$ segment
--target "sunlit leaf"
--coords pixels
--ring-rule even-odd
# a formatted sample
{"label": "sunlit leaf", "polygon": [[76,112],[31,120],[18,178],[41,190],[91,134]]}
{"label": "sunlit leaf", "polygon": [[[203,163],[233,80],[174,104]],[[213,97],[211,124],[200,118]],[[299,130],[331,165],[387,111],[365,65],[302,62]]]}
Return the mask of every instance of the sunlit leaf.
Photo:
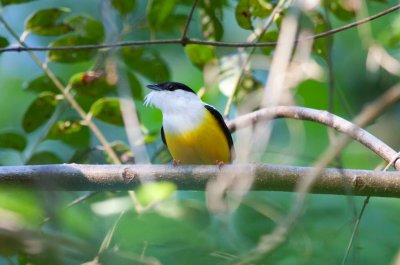
{"label": "sunlit leaf", "polygon": [[[52,50],[48,51],[48,59],[49,61],[65,63],[73,63],[90,60],[96,55],[96,51],[92,50],[76,49],[78,50],[68,50],[64,51],[60,50]],[[88,45],[98,43],[92,39],[87,38],[76,35],[70,35],[61,38],[51,43],[49,47],[65,46]]]}
{"label": "sunlit leaf", "polygon": [[69,25],[63,22],[59,22],[60,17],[64,14],[71,11],[66,8],[52,8],[50,9],[43,9],[37,11],[28,18],[25,23],[25,30],[37,35],[54,36],[61,35],[71,31],[73,29]]}
{"label": "sunlit leaf", "polygon": [[109,84],[106,79],[105,73],[100,71],[94,72],[96,71],[87,71],[89,72],[78,73],[71,77],[70,82],[72,88],[80,94],[83,95],[93,97],[100,97],[105,95],[111,92],[115,91],[115,86]]}
{"label": "sunlit leaf", "polygon": [[6,133],[0,133],[0,148],[7,148],[14,149],[19,151],[23,151],[25,149],[26,145],[26,139],[21,135],[16,133],[10,132]]}
{"label": "sunlit leaf", "polygon": [[81,124],[79,120],[60,120],[51,128],[47,136],[48,139],[60,140],[72,146],[82,148],[88,146],[90,141],[90,132],[88,127]]}
{"label": "sunlit leaf", "polygon": [[93,116],[107,123],[114,124],[112,125],[122,126],[124,125],[121,113],[120,107],[120,103],[118,99],[119,98],[102,98],[98,100],[92,105],[90,112]]}
{"label": "sunlit leaf", "polygon": [[126,16],[128,14],[133,11],[136,5],[136,0],[112,0],[111,3],[114,8],[122,15]]}
{"label": "sunlit leaf", "polygon": [[[276,42],[278,38],[279,33],[276,31],[267,31],[269,32],[265,32],[259,39],[259,42]],[[267,55],[270,55],[273,50],[274,52],[275,48],[276,47],[272,46],[270,47],[262,47],[260,48],[263,53]]]}
{"label": "sunlit leaf", "polygon": [[73,28],[75,36],[76,35],[80,35],[79,36],[85,39],[89,39],[91,43],[100,43],[104,38],[104,28],[102,24],[102,23],[97,20],[87,16],[76,16],[68,19],[65,21]]}
{"label": "sunlit leaf", "polygon": [[169,70],[166,62],[162,58],[156,51],[142,48],[130,48],[126,47],[121,50],[123,60],[131,69],[147,78],[154,82],[170,81],[170,75]]}
{"label": "sunlit leaf", "polygon": [[171,15],[174,9],[176,0],[166,0],[162,1],[156,0],[150,0],[149,2],[148,0],[147,11],[147,20],[151,29],[156,30],[160,29],[169,16]]}
{"label": "sunlit leaf", "polygon": [[19,4],[28,2],[37,1],[35,0],[0,0],[0,1],[3,6],[15,4]]}
{"label": "sunlit leaf", "polygon": [[9,44],[8,40],[4,37],[0,36],[0,48],[3,48],[8,46]]}
{"label": "sunlit leaf", "polygon": [[[42,92],[47,91],[57,93],[61,92],[60,91],[54,84],[51,80],[47,75],[42,75],[32,80],[28,83],[25,85],[25,89],[29,91],[38,92]],[[58,77],[57,78],[58,80],[62,80]]]}
{"label": "sunlit leaf", "polygon": [[134,99],[139,100],[143,100],[143,93],[142,86],[140,82],[136,76],[133,73],[129,72],[128,73],[129,84],[131,89],[131,93]]}
{"label": "sunlit leaf", "polygon": [[47,151],[42,151],[44,152],[39,152],[32,155],[32,156],[26,163],[27,165],[31,165],[50,164],[58,164],[63,163],[62,159],[55,154],[51,152]]}
{"label": "sunlit leaf", "polygon": [[136,193],[138,198],[142,205],[144,205],[144,206],[164,200],[168,198],[175,192],[177,188],[175,184],[171,182],[153,182],[151,183],[147,183],[142,185],[137,189]]}
{"label": "sunlit leaf", "polygon": [[55,109],[57,102],[55,98],[55,94],[48,92],[43,92],[33,101],[25,113],[23,119],[22,126],[26,132],[31,132],[35,130],[47,121],[51,116]]}
{"label": "sunlit leaf", "polygon": [[215,52],[215,48],[213,47],[194,44],[190,45],[185,46],[185,51],[191,62],[196,66],[202,70],[204,65],[212,60],[216,57]]}

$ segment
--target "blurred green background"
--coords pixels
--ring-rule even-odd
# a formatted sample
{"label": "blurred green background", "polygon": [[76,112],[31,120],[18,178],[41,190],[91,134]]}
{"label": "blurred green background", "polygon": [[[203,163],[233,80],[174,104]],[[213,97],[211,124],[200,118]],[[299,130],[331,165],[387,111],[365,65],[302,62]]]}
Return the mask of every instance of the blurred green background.
{"label": "blurred green background", "polygon": [[[256,246],[262,236],[271,232],[292,205],[294,194],[285,192],[248,192],[239,207],[228,213],[212,213],[207,210],[205,192],[176,191],[171,183],[139,187],[136,193],[142,206],[151,205],[149,209],[137,210],[126,192],[108,192],[97,194],[71,207],[65,207],[86,192],[47,192],[6,187],[0,187],[0,264],[80,264],[98,258],[98,264],[231,264]],[[54,118],[63,129],[51,129],[47,134],[48,118],[40,118],[45,107],[41,105],[36,112],[29,109],[43,92],[53,91],[48,83],[40,83],[36,90],[32,81],[44,73],[26,52],[5,52],[0,55],[0,134],[15,133],[26,140],[26,147],[9,146],[16,138],[0,138],[0,165],[63,163],[110,163],[110,159],[98,147],[99,143],[87,127],[79,125],[79,118],[73,109],[56,98],[57,91],[49,95],[57,102],[53,110],[60,113]],[[65,36],[78,35],[82,38],[72,44],[112,42],[118,40],[136,40],[180,38],[192,1],[183,0],[143,1],[30,1],[20,4],[2,0],[2,17],[19,36],[29,27],[28,18],[43,9],[56,8],[39,20],[24,40],[30,46],[46,46]],[[73,93],[86,111],[104,98],[118,96],[116,88],[90,81],[95,95],[86,95],[83,75],[72,77],[78,73],[105,70],[102,59],[114,58],[125,63],[122,68],[133,77],[129,81],[149,154],[154,163],[170,163],[170,157],[162,146],[159,134],[162,119],[159,110],[144,107],[145,85],[164,78],[188,84],[197,92],[208,78],[205,66],[221,64],[222,59],[239,53],[236,48],[207,48],[212,58],[199,59],[204,51],[196,47],[193,54],[178,44],[127,49],[116,55],[102,50],[98,53],[79,55],[67,63],[63,53],[53,54],[59,61],[45,52],[36,53],[63,82],[73,84]],[[311,56],[324,72],[321,80],[306,79],[289,90],[296,105],[319,109],[328,109],[328,71],[327,54],[331,51],[334,86],[334,113],[351,121],[366,105],[399,81],[399,77],[379,67],[373,71],[365,66],[371,44],[381,47],[400,63],[400,20],[397,11],[358,28],[353,28],[334,35],[331,48],[320,42],[315,44]],[[309,195],[304,213],[285,244],[266,257],[251,264],[341,264],[364,198],[352,196]],[[346,264],[392,264],[400,249],[400,204],[397,199],[372,198],[365,211]],[[315,123],[287,120],[276,120],[269,144],[259,162],[309,167],[329,145],[328,128]],[[199,1],[190,26],[189,37],[231,42],[244,42],[252,31],[238,22],[244,18],[234,12],[247,1],[218,1]],[[302,15],[301,26],[328,30],[327,17],[334,28],[394,6],[398,1],[366,1],[367,5],[355,12],[343,1],[327,1]],[[132,157],[118,107],[110,109],[111,115],[99,114],[93,119],[109,141],[114,143],[119,155]],[[400,108],[396,104],[366,129],[396,150],[400,150]],[[383,161],[373,153],[358,143],[351,143],[331,166],[373,170]],[[237,114],[237,108],[251,94],[261,90],[269,72],[250,68],[247,74],[255,85],[248,87],[241,85],[230,118]],[[253,28],[259,27],[279,1],[248,1]],[[207,86],[203,99],[223,112],[228,97],[220,93],[218,82]],[[64,33],[50,34],[52,23],[69,25],[68,18],[86,16],[96,20],[87,33],[81,21]],[[2,25],[0,33],[12,46],[19,44]],[[256,52],[268,65],[274,54],[273,50]],[[279,31],[281,18],[292,10],[286,8],[268,32]],[[62,7],[70,10],[52,21],[50,16]],[[24,120],[32,121],[38,128],[31,129]],[[76,126],[67,127],[67,120]],[[93,31],[101,35],[96,40]],[[370,28],[370,35],[363,35]],[[318,53],[321,48],[328,51]]]}

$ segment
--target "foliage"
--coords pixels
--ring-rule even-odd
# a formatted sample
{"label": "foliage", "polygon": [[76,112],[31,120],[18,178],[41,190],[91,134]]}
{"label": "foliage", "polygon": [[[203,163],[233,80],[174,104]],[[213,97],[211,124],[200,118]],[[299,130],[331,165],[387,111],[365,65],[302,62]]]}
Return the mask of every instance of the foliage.
{"label": "foliage", "polygon": [[[93,1],[71,1],[49,5],[45,1],[1,0],[1,16],[15,29],[24,28],[23,38],[28,46],[47,46],[52,47],[84,45],[71,50],[53,50],[38,54],[55,76],[50,76],[31,64],[30,58],[19,53],[0,54],[2,89],[0,96],[0,165],[72,163],[111,163],[112,159],[88,124],[93,123],[105,137],[122,163],[133,163],[137,158],[130,147],[145,144],[152,162],[167,163],[171,160],[159,137],[161,119],[159,111],[143,107],[144,85],[172,80],[186,83],[197,91],[204,81],[203,99],[221,110],[225,107],[226,97],[234,95],[231,115],[259,108],[271,61],[276,54],[276,46],[251,49],[223,48],[190,43],[184,47],[163,45],[155,46],[145,45],[103,49],[88,49],[93,45],[115,42],[149,39],[177,39],[182,35],[192,3],[188,0],[139,1],[125,0]],[[231,264],[256,247],[261,238],[272,231],[292,205],[292,195],[287,193],[249,192],[237,208],[235,198],[227,196],[231,212],[214,213],[209,211],[209,194],[205,192],[178,191],[176,186],[168,182],[142,184],[134,193],[112,192],[100,193],[66,208],[69,203],[86,192],[47,192],[19,187],[0,187],[0,264],[81,264],[95,260],[94,264]],[[286,88],[281,104],[294,104],[312,108],[325,109],[350,119],[366,104],[399,81],[399,76],[377,63],[369,53],[372,44],[382,48],[399,64],[400,34],[399,19],[389,14],[363,26],[371,28],[371,34],[355,29],[318,39],[308,46],[300,41],[290,55],[294,63],[285,82],[294,82]],[[256,42],[277,42],[285,17],[298,15],[299,27],[296,35],[322,33],[360,18],[360,7],[350,1],[321,1],[321,5],[302,10],[284,4],[264,33],[262,28],[265,21],[283,1],[240,0],[236,1],[217,0],[213,1],[199,0],[189,26],[188,38],[212,41],[245,42],[248,36]],[[343,257],[362,198],[314,195],[309,198],[305,213],[284,246],[253,264],[320,264],[330,260],[339,263]],[[314,162],[330,143],[331,132],[314,122],[280,121],[274,123],[269,145],[261,154],[255,153],[249,158],[262,162],[308,166]],[[399,218],[399,202],[394,200],[376,199],[368,207],[348,263],[385,264],[392,262],[398,250]],[[352,144],[332,166],[372,169],[382,161],[357,144]],[[399,146],[399,109],[395,108],[368,129],[394,147]],[[128,144],[120,98],[134,103],[139,121],[133,128],[144,136],[140,141]],[[373,14],[394,5],[396,1],[377,1],[367,1],[368,13]],[[3,27],[0,36],[0,49],[17,42]],[[82,117],[66,95],[75,100],[86,116]],[[64,86],[64,92],[54,83],[54,78]],[[308,48],[310,52],[306,62],[301,62]],[[335,90],[330,96],[329,87],[333,83]],[[241,67],[250,54],[247,66]]]}

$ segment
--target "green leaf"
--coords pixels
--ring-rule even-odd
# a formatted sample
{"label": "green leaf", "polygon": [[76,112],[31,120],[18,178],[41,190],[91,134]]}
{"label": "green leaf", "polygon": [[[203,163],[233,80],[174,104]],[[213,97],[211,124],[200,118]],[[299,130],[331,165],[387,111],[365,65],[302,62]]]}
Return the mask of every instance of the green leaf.
{"label": "green leaf", "polygon": [[48,36],[55,36],[64,34],[71,31],[73,29],[69,25],[62,22],[58,22],[59,18],[64,14],[71,11],[66,8],[52,8],[50,9],[44,9],[37,11],[28,18],[25,23],[25,30],[26,30],[34,34]]}
{"label": "green leaf", "polygon": [[166,63],[162,58],[156,51],[142,48],[134,48],[126,47],[121,49],[122,57],[124,61],[131,69],[149,79],[154,82],[161,82],[170,80],[170,75],[169,70]]}
{"label": "green leaf", "polygon": [[[276,42],[278,38],[279,34],[277,31],[269,31],[265,33],[259,38],[259,42]],[[275,48],[274,46],[271,47],[262,47],[260,48],[263,53],[267,55],[270,55],[273,50],[274,52]]]}
{"label": "green leaf", "polygon": [[19,4],[29,2],[36,1],[34,0],[0,0],[0,1],[3,6],[15,4]]}
{"label": "green leaf", "polygon": [[[50,50],[47,56],[49,61],[55,62],[68,63],[73,63],[85,61],[92,59],[96,54],[96,50],[88,50],[80,49],[78,50],[70,50],[66,51],[56,50]],[[97,42],[92,39],[87,38],[76,35],[70,35],[61,38],[53,42],[48,46],[52,47],[63,46],[88,45],[93,44],[97,44]]]}
{"label": "green leaf", "polygon": [[136,0],[112,0],[111,3],[114,8],[122,15],[125,16],[134,10],[134,9],[136,5]]}
{"label": "green leaf", "polygon": [[143,93],[142,86],[140,82],[134,74],[130,72],[128,72],[128,77],[131,90],[131,93],[134,99],[139,100],[143,100]]}
{"label": "green leaf", "polygon": [[44,152],[40,152],[33,154],[33,155],[26,164],[29,165],[52,164],[59,164],[63,163],[62,159],[55,154],[51,152],[47,151],[42,151]]}
{"label": "green leaf", "polygon": [[72,88],[80,94],[85,96],[96,97],[101,97],[111,92],[114,92],[116,88],[115,86],[109,84],[106,79],[105,73],[100,71],[94,72],[96,71],[89,71],[87,72],[77,73],[71,77],[70,82]]}
{"label": "green leaf", "polygon": [[105,33],[104,32],[104,28],[101,22],[90,17],[86,16],[76,16],[66,20],[67,23],[72,27],[74,31],[74,35],[79,35],[79,36],[84,38],[85,39],[91,40],[90,42],[95,44],[100,43],[103,41]]}
{"label": "green leaf", "polygon": [[142,185],[137,189],[136,193],[139,200],[143,206],[146,206],[150,204],[159,202],[164,200],[170,197],[177,189],[176,185],[174,183],[168,182],[155,182],[151,183],[146,183]]}
{"label": "green leaf", "polygon": [[163,27],[164,23],[168,18],[170,16],[171,16],[175,6],[175,0],[165,0],[161,1],[157,0],[151,0],[148,2],[147,9],[147,20],[151,29],[156,30],[158,30]]}
{"label": "green leaf", "polygon": [[121,113],[120,107],[120,103],[118,99],[119,98],[102,98],[98,100],[92,105],[90,112],[93,116],[107,123],[114,124],[112,125],[122,126],[124,125]]}
{"label": "green leaf", "polygon": [[[51,80],[47,75],[42,75],[32,80],[27,84],[24,86],[26,90],[36,92],[42,92],[47,91],[55,93],[59,93],[60,91],[54,84]],[[57,78],[58,80],[62,80],[58,77]]]}
{"label": "green leaf", "polygon": [[59,140],[64,142],[74,147],[78,147],[79,148],[88,146],[90,141],[90,132],[88,127],[81,124],[79,120],[60,120],[51,128],[47,136],[48,139]]}
{"label": "green leaf", "polygon": [[191,62],[197,67],[201,69],[203,69],[204,65],[212,60],[216,57],[215,52],[215,48],[213,47],[194,44],[190,45],[185,46],[185,51]]}
{"label": "green leaf", "polygon": [[248,0],[240,0],[237,5],[235,9],[235,16],[238,23],[240,27],[244,28],[242,29],[252,30],[253,28],[251,18],[250,4]]}
{"label": "green leaf", "polygon": [[55,94],[48,92],[43,92],[32,102],[28,109],[25,113],[23,120],[22,126],[26,132],[31,132],[35,130],[47,121],[51,116],[55,109],[57,102],[55,98]]}
{"label": "green leaf", "polygon": [[4,37],[0,36],[0,48],[3,48],[8,46],[9,44],[8,40]]}
{"label": "green leaf", "polygon": [[22,135],[15,133],[10,132],[8,133],[0,133],[0,148],[5,148],[14,149],[19,151],[23,151],[25,149],[26,145],[26,140]]}
{"label": "green leaf", "polygon": [[328,4],[328,8],[337,18],[341,20],[346,21],[353,19],[355,16],[355,15],[354,11],[350,11],[345,9],[343,0],[332,0],[328,1],[325,1],[322,3],[327,4]]}

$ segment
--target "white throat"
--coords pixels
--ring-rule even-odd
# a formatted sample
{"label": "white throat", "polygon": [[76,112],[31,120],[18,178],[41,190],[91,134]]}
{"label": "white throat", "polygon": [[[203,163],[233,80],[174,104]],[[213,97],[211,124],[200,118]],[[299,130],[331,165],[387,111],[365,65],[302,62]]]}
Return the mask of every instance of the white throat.
{"label": "white throat", "polygon": [[153,91],[146,96],[145,101],[145,106],[153,106],[161,110],[163,115],[163,127],[165,132],[169,134],[182,134],[197,127],[202,121],[207,110],[205,109],[204,104],[196,94],[181,90],[176,90],[174,91]]}

